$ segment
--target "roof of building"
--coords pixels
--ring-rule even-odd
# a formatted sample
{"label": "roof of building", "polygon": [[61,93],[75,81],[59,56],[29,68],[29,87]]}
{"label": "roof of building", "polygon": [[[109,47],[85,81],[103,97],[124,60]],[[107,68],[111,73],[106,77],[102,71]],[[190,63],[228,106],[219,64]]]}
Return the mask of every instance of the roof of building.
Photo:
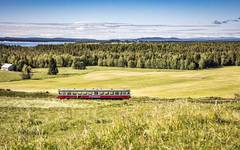
{"label": "roof of building", "polygon": [[4,68],[8,68],[12,66],[12,64],[4,63],[6,64],[4,64],[0,67]]}
{"label": "roof of building", "polygon": [[130,90],[128,89],[59,89],[59,92],[112,92],[110,91],[119,92],[130,92]]}

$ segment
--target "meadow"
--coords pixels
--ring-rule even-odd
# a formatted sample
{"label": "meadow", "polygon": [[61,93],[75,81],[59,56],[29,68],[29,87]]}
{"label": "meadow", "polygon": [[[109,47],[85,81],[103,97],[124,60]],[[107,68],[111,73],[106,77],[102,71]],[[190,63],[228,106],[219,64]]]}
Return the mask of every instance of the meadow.
{"label": "meadow", "polygon": [[31,80],[21,80],[19,73],[5,72],[0,72],[0,88],[5,89],[10,89],[18,91],[23,91],[36,92],[40,91],[45,92],[47,91],[56,95],[58,88],[110,88],[124,88],[131,89],[133,96],[142,96],[166,98],[183,98],[190,97],[194,98],[205,97],[217,97],[232,98],[235,94],[240,92],[240,67],[226,67],[213,69],[199,70],[175,70],[153,69],[120,68],[114,67],[87,67],[87,70],[75,70],[71,68],[59,68],[60,73],[56,76],[47,75],[47,69],[33,69],[33,75]]}
{"label": "meadow", "polygon": [[206,104],[190,102],[185,100],[165,101],[159,99],[143,98],[133,98],[129,100],[120,101],[78,100],[59,101],[53,98],[9,97],[0,96],[0,101],[0,149],[95,149],[189,149],[240,149],[240,107],[239,103]]}
{"label": "meadow", "polygon": [[15,81],[21,80],[21,73],[19,72],[9,72],[1,70],[0,71],[0,82],[4,82]]}
{"label": "meadow", "polygon": [[[21,80],[20,73],[8,72],[0,72],[1,77],[0,84],[0,149],[82,149],[177,149],[240,149],[240,105],[239,101],[240,81],[240,67],[227,67],[215,69],[189,71],[173,70],[142,69],[98,67],[89,67],[85,70],[75,70],[71,68],[59,68],[60,73],[55,76],[51,76],[47,75],[47,69],[33,69],[33,75],[31,80]],[[72,100],[60,101],[54,97],[58,88],[128,88],[132,90],[133,96],[130,100]]]}

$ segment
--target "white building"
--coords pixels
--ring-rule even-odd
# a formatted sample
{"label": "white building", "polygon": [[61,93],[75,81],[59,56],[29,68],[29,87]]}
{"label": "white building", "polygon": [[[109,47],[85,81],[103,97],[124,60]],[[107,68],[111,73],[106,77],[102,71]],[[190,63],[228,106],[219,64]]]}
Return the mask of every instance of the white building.
{"label": "white building", "polygon": [[1,70],[9,71],[13,71],[14,69],[14,68],[13,64],[10,64],[6,63],[1,66]]}

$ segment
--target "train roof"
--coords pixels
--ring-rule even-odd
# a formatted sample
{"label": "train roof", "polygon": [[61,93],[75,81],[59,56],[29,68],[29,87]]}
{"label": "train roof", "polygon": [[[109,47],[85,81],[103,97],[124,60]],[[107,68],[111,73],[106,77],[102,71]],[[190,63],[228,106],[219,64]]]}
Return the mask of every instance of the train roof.
{"label": "train roof", "polygon": [[112,92],[110,91],[119,92],[130,92],[130,90],[128,89],[59,89],[59,92]]}

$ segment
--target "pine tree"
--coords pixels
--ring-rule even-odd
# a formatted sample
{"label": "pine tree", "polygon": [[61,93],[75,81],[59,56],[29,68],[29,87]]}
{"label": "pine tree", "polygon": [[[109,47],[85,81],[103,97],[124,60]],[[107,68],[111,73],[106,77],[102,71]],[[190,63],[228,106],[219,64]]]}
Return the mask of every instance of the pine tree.
{"label": "pine tree", "polygon": [[103,60],[104,59],[100,58],[98,60],[98,66],[103,66]]}
{"label": "pine tree", "polygon": [[125,59],[121,56],[118,60],[118,62],[117,66],[120,67],[125,67],[124,60]]}
{"label": "pine tree", "polygon": [[196,64],[193,62],[191,62],[188,67],[189,70],[195,70],[196,68]]}
{"label": "pine tree", "polygon": [[151,68],[151,62],[148,58],[145,62],[145,67],[147,68]]}
{"label": "pine tree", "polygon": [[131,68],[135,68],[135,64],[133,60],[129,60],[128,63],[128,67]]}
{"label": "pine tree", "polygon": [[51,58],[49,62],[49,67],[48,74],[51,75],[57,75],[58,74],[58,70],[56,60],[53,58]]}
{"label": "pine tree", "polygon": [[18,71],[22,71],[25,64],[26,64],[23,60],[19,60],[16,64],[17,64],[16,67],[17,72]]}
{"label": "pine tree", "polygon": [[60,67],[64,67],[64,60],[62,56],[57,56],[56,58],[57,66]]}
{"label": "pine tree", "polygon": [[82,60],[83,59],[77,58],[75,58],[72,66],[74,68],[72,69],[77,69],[82,70],[86,69],[86,65],[85,64]]}
{"label": "pine tree", "polygon": [[180,61],[180,70],[184,70],[185,68],[185,62],[182,58]]}
{"label": "pine tree", "polygon": [[22,78],[23,80],[30,79],[31,79],[31,75],[32,77],[31,72],[31,67],[26,65],[24,65],[22,69]]}
{"label": "pine tree", "polygon": [[201,58],[199,62],[199,69],[205,69],[206,67],[206,63],[204,58]]}
{"label": "pine tree", "polygon": [[139,58],[137,62],[137,63],[136,67],[139,68],[144,68],[144,64],[141,58]]}
{"label": "pine tree", "polygon": [[112,58],[108,58],[107,61],[107,66],[114,66],[114,60]]}

